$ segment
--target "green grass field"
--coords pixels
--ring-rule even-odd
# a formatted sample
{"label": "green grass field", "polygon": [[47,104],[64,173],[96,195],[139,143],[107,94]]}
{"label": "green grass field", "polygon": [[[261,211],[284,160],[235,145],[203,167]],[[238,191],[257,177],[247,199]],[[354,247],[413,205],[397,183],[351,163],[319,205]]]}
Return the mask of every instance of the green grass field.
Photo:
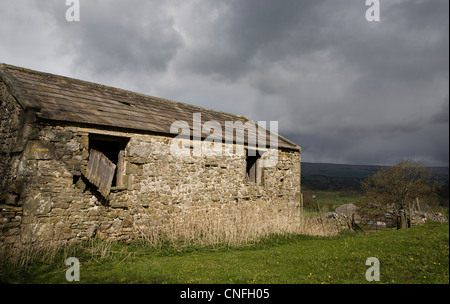
{"label": "green grass field", "polygon": [[96,241],[59,251],[52,261],[35,261],[26,267],[13,267],[3,265],[0,271],[0,283],[68,283],[65,278],[65,272],[69,267],[64,262],[67,257],[74,256],[80,260],[80,283],[106,283],[211,284],[233,283],[248,284],[348,284],[370,283],[364,278],[368,267],[365,263],[368,257],[377,257],[380,262],[380,281],[369,284],[387,283],[442,284],[449,284],[449,225],[430,222],[425,225],[402,230],[363,234],[354,233],[349,231],[334,237],[288,236],[274,236],[255,245],[238,248],[190,248],[176,249],[172,247],[150,248],[141,244],[125,245]]}

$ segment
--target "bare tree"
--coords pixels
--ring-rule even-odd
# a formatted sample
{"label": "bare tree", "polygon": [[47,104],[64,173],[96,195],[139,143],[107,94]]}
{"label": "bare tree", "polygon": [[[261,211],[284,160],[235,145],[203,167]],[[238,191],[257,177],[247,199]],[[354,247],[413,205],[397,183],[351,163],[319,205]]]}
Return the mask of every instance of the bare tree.
{"label": "bare tree", "polygon": [[405,210],[408,205],[418,199],[426,198],[433,194],[436,190],[438,185],[432,178],[431,169],[424,167],[419,161],[405,160],[393,166],[384,168],[379,171],[362,182],[362,189],[367,200],[368,206],[385,212],[392,211],[397,215],[399,229],[409,227]]}

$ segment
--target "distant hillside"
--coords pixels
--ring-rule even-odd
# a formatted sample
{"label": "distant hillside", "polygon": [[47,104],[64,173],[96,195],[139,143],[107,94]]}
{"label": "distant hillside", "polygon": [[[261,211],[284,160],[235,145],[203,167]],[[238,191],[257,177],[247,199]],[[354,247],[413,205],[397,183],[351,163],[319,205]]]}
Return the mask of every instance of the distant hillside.
{"label": "distant hillside", "polygon": [[[302,162],[302,186],[314,190],[341,190],[345,189],[352,190],[360,190],[360,182],[375,173],[382,168],[382,166],[366,165],[331,164],[325,163],[312,163]],[[444,183],[448,189],[449,181],[449,167],[431,167],[432,171],[435,178]]]}
{"label": "distant hillside", "polygon": [[306,176],[310,176],[319,175],[331,177],[348,177],[365,178],[373,174],[383,167],[380,166],[364,165],[331,164],[327,163],[310,163],[302,162],[302,175]]}

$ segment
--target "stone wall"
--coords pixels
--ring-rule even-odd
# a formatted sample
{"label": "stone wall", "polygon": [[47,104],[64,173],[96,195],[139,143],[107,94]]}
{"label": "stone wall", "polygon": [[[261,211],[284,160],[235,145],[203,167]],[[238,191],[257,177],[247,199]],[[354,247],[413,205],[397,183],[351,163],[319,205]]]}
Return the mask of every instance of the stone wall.
{"label": "stone wall", "polygon": [[22,219],[22,210],[19,193],[23,184],[15,182],[15,177],[18,173],[18,167],[20,160],[21,154],[24,148],[24,139],[26,122],[26,114],[10,94],[4,84],[0,81],[0,244],[5,238],[16,239],[20,234],[20,226]]}
{"label": "stone wall", "polygon": [[[223,204],[258,201],[263,201],[278,206],[281,212],[296,213],[300,197],[300,151],[279,151],[278,162],[275,167],[262,169],[260,184],[247,183],[245,179],[245,156],[210,157],[188,157],[180,159],[170,154],[171,138],[157,135],[139,134],[72,126],[40,121],[26,124],[28,136],[23,137],[22,150],[13,155],[10,150],[3,150],[1,160],[9,185],[21,185],[12,197],[2,198],[0,221],[0,245],[25,244],[47,240],[62,242],[71,242],[96,236],[110,240],[130,241],[140,236],[134,226],[135,218],[132,213],[136,205],[145,208],[147,215],[154,216],[154,222],[164,221],[164,214],[188,214],[189,210],[202,206],[211,207],[218,206],[226,212]],[[124,157],[124,183],[119,187],[113,187],[106,201],[83,176],[89,160],[89,134],[101,134],[129,138]],[[14,122],[2,128],[2,147],[18,136]],[[1,191],[12,193],[3,183]],[[2,108],[11,107],[2,102]]]}

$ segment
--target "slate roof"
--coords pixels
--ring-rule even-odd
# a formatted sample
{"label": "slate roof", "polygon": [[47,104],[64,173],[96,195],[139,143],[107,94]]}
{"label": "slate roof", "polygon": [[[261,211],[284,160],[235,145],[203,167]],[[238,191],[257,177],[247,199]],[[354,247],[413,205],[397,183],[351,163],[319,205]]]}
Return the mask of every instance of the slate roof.
{"label": "slate roof", "polygon": [[[36,71],[0,63],[0,78],[7,86],[11,95],[19,102],[24,109],[34,109],[38,118],[60,121],[121,128],[170,134],[170,125],[177,120],[187,121],[192,130],[193,124],[193,113],[201,113],[202,124],[207,121],[218,121],[223,127],[225,121],[241,121],[248,124],[252,122],[242,116],[207,109],[187,104],[141,94],[125,90],[61,76]],[[300,150],[299,146],[278,135],[278,147]],[[202,137],[206,137],[210,134],[203,134]],[[267,143],[270,137],[267,135]]]}

